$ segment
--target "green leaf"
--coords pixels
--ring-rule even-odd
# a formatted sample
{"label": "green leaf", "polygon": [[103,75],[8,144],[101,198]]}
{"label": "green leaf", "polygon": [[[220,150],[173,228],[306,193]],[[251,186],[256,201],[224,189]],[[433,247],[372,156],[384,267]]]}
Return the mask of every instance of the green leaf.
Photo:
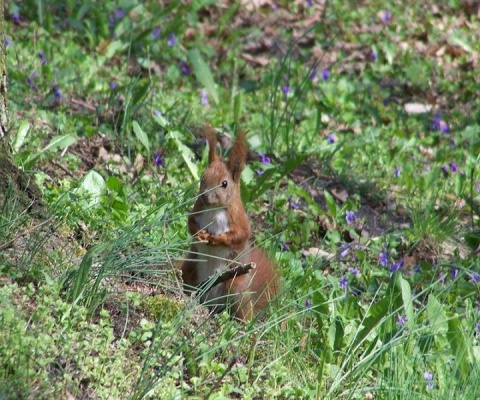
{"label": "green leaf", "polygon": [[195,180],[198,180],[199,178],[197,165],[192,161],[195,157],[191,149],[184,145],[180,138],[180,132],[176,131],[172,131],[168,134],[173,140],[180,153],[192,175]]}
{"label": "green leaf", "polygon": [[86,174],[81,183],[78,189],[78,193],[85,193],[89,194],[91,199],[90,204],[95,205],[100,202],[100,197],[105,187],[105,182],[103,178],[100,174],[93,170],[91,170]]}
{"label": "green leaf", "polygon": [[213,77],[209,67],[206,63],[197,49],[190,50],[188,55],[189,59],[192,64],[195,75],[200,84],[204,86],[207,91],[209,95],[214,101],[218,105],[219,101],[218,95]]}
{"label": "green leaf", "polygon": [[446,315],[442,305],[436,297],[432,294],[430,294],[428,300],[427,309],[427,313],[430,324],[433,334],[437,335],[441,335],[447,332],[448,328],[448,323]]}
{"label": "green leaf", "polygon": [[458,316],[448,319],[448,327],[447,338],[449,342],[456,361],[457,367],[463,379],[467,379],[470,372],[470,367],[469,358],[473,351],[471,347],[471,340],[472,339],[465,337],[463,326]]}
{"label": "green leaf", "polygon": [[406,324],[409,329],[413,330],[415,321],[414,318],[413,300],[412,300],[410,284],[401,276],[399,279],[403,304],[407,320]]}
{"label": "green leaf", "polygon": [[27,120],[22,120],[19,125],[18,131],[14,141],[12,145],[13,151],[14,153],[18,153],[18,152],[23,144],[28,133],[30,129],[30,125]]}
{"label": "green leaf", "polygon": [[132,123],[132,127],[135,134],[137,138],[142,144],[146,149],[149,154],[150,152],[150,145],[149,141],[148,136],[142,129],[136,120],[135,119]]}
{"label": "green leaf", "polygon": [[324,196],[326,201],[327,207],[331,216],[335,219],[337,218],[337,214],[338,208],[336,203],[332,195],[326,190],[324,190]]}
{"label": "green leaf", "polygon": [[76,136],[69,134],[64,135],[56,136],[52,138],[49,144],[38,152],[29,156],[25,162],[25,166],[29,167],[43,154],[52,151],[54,151],[59,148],[64,149],[73,144],[76,143],[77,139]]}

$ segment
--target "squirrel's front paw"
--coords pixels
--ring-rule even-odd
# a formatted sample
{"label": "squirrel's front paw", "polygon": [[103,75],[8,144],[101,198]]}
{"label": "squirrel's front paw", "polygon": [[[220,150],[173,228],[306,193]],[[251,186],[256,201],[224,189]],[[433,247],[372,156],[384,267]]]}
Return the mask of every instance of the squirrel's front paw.
{"label": "squirrel's front paw", "polygon": [[211,235],[207,232],[205,230],[201,230],[195,235],[198,240],[198,241],[208,243]]}

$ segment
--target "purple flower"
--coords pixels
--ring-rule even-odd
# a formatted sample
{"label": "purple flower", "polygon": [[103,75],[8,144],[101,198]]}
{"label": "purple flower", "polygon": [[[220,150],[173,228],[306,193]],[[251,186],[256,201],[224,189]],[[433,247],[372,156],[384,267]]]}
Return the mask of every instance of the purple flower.
{"label": "purple flower", "polygon": [[282,91],[285,96],[289,94],[291,91],[291,87],[289,86],[282,86]]}
{"label": "purple flower", "polygon": [[191,72],[189,67],[187,63],[183,61],[180,61],[179,64],[181,71],[182,75],[189,76]]}
{"label": "purple flower", "polygon": [[311,81],[316,81],[317,79],[317,72],[316,68],[313,68],[310,73],[309,77]]}
{"label": "purple flower", "polygon": [[158,152],[157,151],[154,155],[154,162],[156,167],[161,167],[159,166],[165,167],[165,162],[163,156]]}
{"label": "purple flower", "polygon": [[471,274],[471,276],[472,280],[476,283],[480,283],[480,276],[479,274],[474,272],[474,273]]}
{"label": "purple flower", "polygon": [[290,251],[290,247],[289,247],[288,243],[282,243],[281,246],[282,251]]}
{"label": "purple flower", "polygon": [[388,265],[388,252],[385,244],[383,244],[382,247],[383,251],[379,253],[379,259],[380,265],[384,267]]}
{"label": "purple flower", "polygon": [[445,273],[441,272],[440,271],[438,278],[439,281],[443,284],[445,284],[446,278],[446,277]]}
{"label": "purple flower", "polygon": [[340,281],[340,288],[345,290],[346,288],[347,290],[348,284],[348,277],[344,276],[343,276]]}
{"label": "purple flower", "polygon": [[477,330],[480,331],[480,322],[477,322],[476,327]]}
{"label": "purple flower", "polygon": [[370,54],[370,59],[373,63],[374,62],[377,60],[377,54],[375,50],[372,50]]}
{"label": "purple flower", "polygon": [[170,47],[176,46],[175,45],[177,41],[175,33],[172,33],[167,36],[167,45]]}
{"label": "purple flower", "polygon": [[38,72],[34,71],[29,75],[31,76],[26,79],[26,82],[31,89],[36,89],[36,84],[35,86],[34,79],[37,77],[37,73]]}
{"label": "purple flower", "polygon": [[449,163],[450,170],[453,174],[454,173],[458,171],[458,168],[455,162],[453,162],[453,161]]}
{"label": "purple flower", "polygon": [[332,132],[333,133],[330,133],[327,139],[327,143],[330,144],[332,144],[338,141],[338,139],[336,135]]}
{"label": "purple flower", "polygon": [[330,73],[328,69],[322,69],[321,74],[323,81],[327,81],[329,78]]}
{"label": "purple flower", "polygon": [[402,316],[403,315],[397,314],[397,326],[402,327],[404,327],[407,321],[407,318]]}
{"label": "purple flower", "polygon": [[125,15],[124,9],[120,8],[115,11],[115,15],[116,19],[122,19]]}
{"label": "purple flower", "polygon": [[350,246],[346,243],[343,243],[340,248],[341,252],[340,253],[340,258],[343,259],[347,256],[350,250]]}
{"label": "purple flower", "polygon": [[381,18],[382,23],[387,24],[391,21],[392,15],[390,11],[388,10],[383,10],[381,13],[380,20]]}
{"label": "purple flower", "polygon": [[202,89],[200,94],[201,104],[206,107],[209,106],[208,95],[206,90],[204,89]]}
{"label": "purple flower", "polygon": [[480,192],[480,184],[479,182],[476,186],[477,191]]}
{"label": "purple flower", "polygon": [[110,89],[112,89],[112,90],[116,89],[117,85],[118,84],[114,81],[111,81],[109,84]]}
{"label": "purple flower", "polygon": [[271,5],[271,9],[274,11],[275,11],[279,8],[278,7],[276,4],[272,3]]}
{"label": "purple flower", "polygon": [[359,269],[352,267],[348,269],[351,274],[356,277],[358,277],[360,273]]}
{"label": "purple flower", "polygon": [[12,19],[14,23],[15,24],[19,24],[20,22],[20,17],[18,11],[16,11],[12,13]]}
{"label": "purple flower", "polygon": [[357,218],[355,213],[352,211],[347,211],[346,214],[346,220],[347,224],[351,225],[351,224],[355,222]]}
{"label": "purple flower", "polygon": [[157,27],[152,30],[152,36],[154,39],[158,39],[160,36],[160,28]]}
{"label": "purple flower", "polygon": [[441,119],[441,115],[440,113],[436,113],[432,121],[431,128],[433,130],[439,130],[444,133],[446,134],[449,133],[449,128],[447,123]]}
{"label": "purple flower", "polygon": [[8,47],[11,45],[11,42],[8,38],[6,34],[4,34],[4,38],[5,46]]}
{"label": "purple flower", "polygon": [[313,7],[313,0],[307,0],[306,2],[307,8],[309,8]]}
{"label": "purple flower", "polygon": [[311,299],[307,299],[305,302],[305,307],[307,310],[311,309],[312,305],[312,303]]}
{"label": "purple flower", "polygon": [[456,279],[458,275],[459,270],[455,268],[454,267],[451,271],[451,275],[452,279]]}
{"label": "purple flower", "polygon": [[293,210],[298,209],[300,205],[300,202],[296,201],[293,201],[291,197],[289,197],[288,200],[288,204],[290,209]]}
{"label": "purple flower", "polygon": [[115,26],[115,13],[110,13],[109,16],[109,21],[108,26],[109,30],[114,30]]}
{"label": "purple flower", "polygon": [[420,265],[416,263],[413,266],[413,271],[414,273],[418,273],[420,270]]}
{"label": "purple flower", "polygon": [[270,157],[269,157],[264,154],[260,152],[258,154],[259,158],[260,156],[260,161],[265,164],[270,164],[271,162],[271,161]]}
{"label": "purple flower", "polygon": [[398,178],[401,175],[402,169],[401,167],[395,167],[394,170],[394,177]]}
{"label": "purple flower", "polygon": [[423,376],[427,384],[426,386],[426,390],[430,390],[434,388],[433,375],[431,372],[427,371],[425,372],[424,372]]}
{"label": "purple flower", "polygon": [[48,61],[45,55],[45,52],[42,50],[41,49],[38,53],[38,58],[39,56],[42,65],[46,65]]}
{"label": "purple flower", "polygon": [[263,175],[264,174],[264,170],[258,169],[256,169],[255,172],[256,175],[259,176]]}
{"label": "purple flower", "polygon": [[441,167],[441,169],[442,169],[444,173],[448,174],[448,170],[449,168],[447,164],[443,164]]}
{"label": "purple flower", "polygon": [[62,98],[62,95],[58,87],[59,86],[55,84],[52,89],[54,94],[54,97],[58,100]]}
{"label": "purple flower", "polygon": [[392,264],[389,269],[392,273],[397,271],[401,269],[404,265],[404,261],[405,260],[401,259],[395,263]]}

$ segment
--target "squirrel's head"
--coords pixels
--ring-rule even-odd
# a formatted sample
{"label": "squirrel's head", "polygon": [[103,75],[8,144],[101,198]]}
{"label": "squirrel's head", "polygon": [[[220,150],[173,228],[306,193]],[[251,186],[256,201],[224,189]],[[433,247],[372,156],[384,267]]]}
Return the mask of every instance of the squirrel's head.
{"label": "squirrel's head", "polygon": [[206,206],[213,207],[217,206],[224,207],[228,207],[234,199],[240,199],[240,179],[241,173],[245,166],[247,151],[247,145],[245,133],[241,131],[238,133],[230,153],[229,159],[225,162],[216,154],[216,140],[214,132],[210,127],[204,130],[209,146],[209,165],[202,178],[200,188],[202,198]]}

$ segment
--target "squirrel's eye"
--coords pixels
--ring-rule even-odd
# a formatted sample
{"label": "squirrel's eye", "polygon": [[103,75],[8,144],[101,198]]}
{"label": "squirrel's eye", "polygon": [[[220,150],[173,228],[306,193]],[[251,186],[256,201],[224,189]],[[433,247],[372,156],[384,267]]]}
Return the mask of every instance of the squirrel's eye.
{"label": "squirrel's eye", "polygon": [[224,180],[221,185],[223,187],[221,188],[226,188],[228,185],[228,181],[226,180]]}

